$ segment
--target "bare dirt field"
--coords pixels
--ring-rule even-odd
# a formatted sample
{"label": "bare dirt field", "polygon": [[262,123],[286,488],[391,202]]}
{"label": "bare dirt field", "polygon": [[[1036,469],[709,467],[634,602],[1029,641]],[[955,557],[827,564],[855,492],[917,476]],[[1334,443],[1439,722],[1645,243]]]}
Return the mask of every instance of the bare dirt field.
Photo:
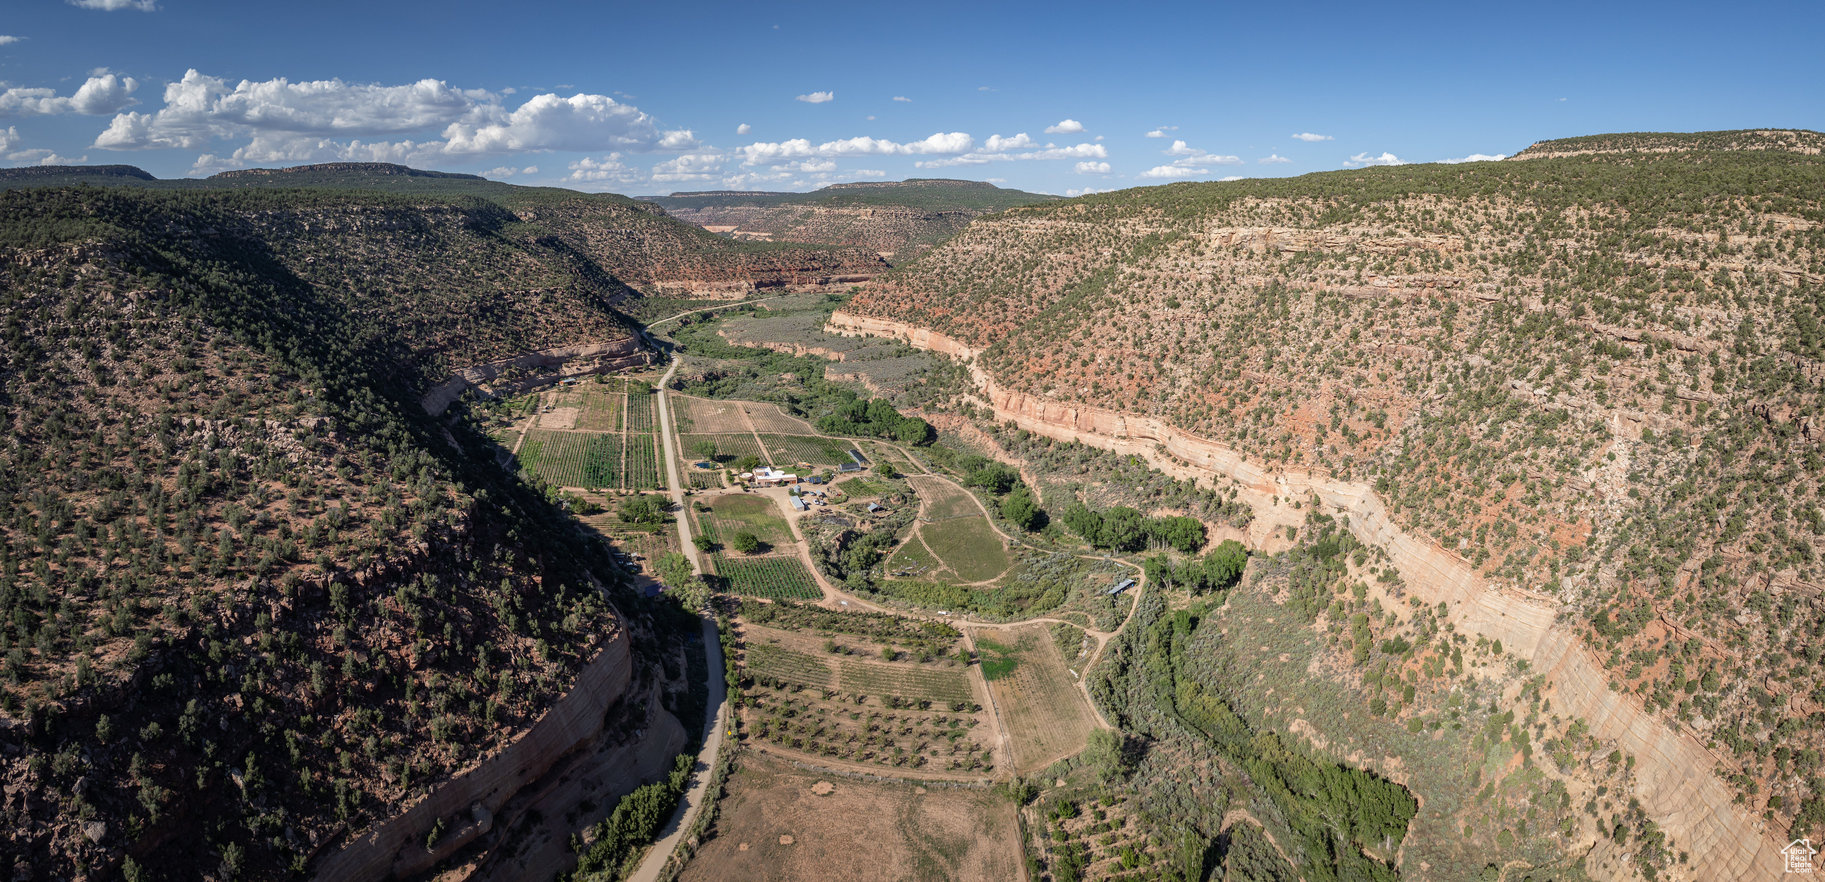
{"label": "bare dirt field", "polygon": [[[1001,715],[1012,742],[1016,768],[1023,772],[1042,767],[1082,750],[1096,724],[1091,708],[1069,673],[1045,625],[1035,625],[1026,628],[977,632],[976,641],[997,709]],[[995,656],[1014,661],[1013,670],[1005,672],[1005,661],[998,667]]]}
{"label": "bare dirt field", "polygon": [[730,778],[713,833],[680,877],[685,880],[987,880],[998,882],[1019,878],[1021,861],[1012,803],[990,791],[867,781],[815,773],[749,754]]}

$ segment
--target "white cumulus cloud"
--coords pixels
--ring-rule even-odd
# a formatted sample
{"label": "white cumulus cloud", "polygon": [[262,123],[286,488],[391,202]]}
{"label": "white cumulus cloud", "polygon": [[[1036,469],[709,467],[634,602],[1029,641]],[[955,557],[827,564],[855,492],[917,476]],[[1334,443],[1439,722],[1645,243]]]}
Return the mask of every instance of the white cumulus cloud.
{"label": "white cumulus cloud", "polygon": [[752,129],[751,125],[746,123],[742,123],[737,126],[736,131],[737,135],[746,135],[750,133]]}
{"label": "white cumulus cloud", "polygon": [[1459,158],[1452,158],[1441,160],[1442,163],[1453,164],[1472,162],[1497,161],[1506,158],[1506,154],[1499,154],[1491,155],[1474,153],[1467,156]]}
{"label": "white cumulus cloud", "polygon": [[912,102],[911,98],[903,96],[893,96],[891,100],[895,102],[908,103]]}
{"label": "white cumulus cloud", "polygon": [[1334,140],[1334,136],[1313,133],[1309,132],[1302,132],[1291,135],[1292,138],[1303,142],[1317,142]]}
{"label": "white cumulus cloud", "polygon": [[758,142],[738,148],[745,166],[774,165],[811,158],[829,158],[868,155],[958,154],[967,152],[975,146],[973,137],[964,132],[935,133],[922,140],[904,143],[864,136],[813,144],[808,139],[795,139],[779,142]]}
{"label": "white cumulus cloud", "polygon": [[1259,159],[1257,163],[1264,164],[1279,164],[1293,162],[1288,158],[1280,156],[1277,154],[1273,154]]}
{"label": "white cumulus cloud", "polygon": [[1168,133],[1179,129],[1179,126],[1174,125],[1170,126],[1163,126],[1147,132],[1145,136],[1149,138],[1160,139],[1168,137]]}
{"label": "white cumulus cloud", "polygon": [[156,11],[157,7],[155,0],[67,0],[72,5],[81,8],[109,11],[134,10],[148,12]]}
{"label": "white cumulus cloud", "polygon": [[645,183],[647,176],[645,172],[622,162],[622,153],[612,152],[599,159],[588,157],[569,163],[570,173],[565,180],[584,189],[599,190],[611,187]]}
{"label": "white cumulus cloud", "polygon": [[564,150],[585,151],[606,148],[631,151],[688,150],[698,146],[690,130],[659,131],[651,117],[632,105],[620,103],[605,95],[577,94],[566,99],[550,93],[537,95],[509,113],[497,104],[478,105],[444,130],[445,153],[496,153],[535,150]]}
{"label": "white cumulus cloud", "polygon": [[1228,165],[1237,165],[1243,162],[1239,156],[1214,154],[1199,148],[1191,147],[1185,140],[1176,140],[1162,153],[1181,158],[1174,161],[1174,165],[1188,166],[1209,164]]}
{"label": "white cumulus cloud", "polygon": [[670,183],[713,181],[719,178],[726,159],[721,153],[704,152],[684,154],[654,165],[649,176],[654,183]]}
{"label": "white cumulus cloud", "polygon": [[1073,197],[1101,193],[1111,192],[1110,190],[1091,187],[1077,189],[1067,189],[1064,194],[1069,197]]}
{"label": "white cumulus cloud", "polygon": [[833,91],[818,91],[796,96],[795,100],[802,102],[814,104],[819,104],[833,101],[835,96]]}
{"label": "white cumulus cloud", "polygon": [[140,85],[135,79],[108,73],[89,77],[71,96],[58,97],[53,89],[16,87],[0,92],[0,114],[38,114],[49,115],[69,113],[100,115],[115,113],[136,102],[130,96]]}
{"label": "white cumulus cloud", "polygon": [[1003,151],[988,149],[936,160],[923,160],[915,163],[916,167],[923,169],[981,165],[1005,161],[1035,161],[1081,159],[1105,159],[1108,155],[1105,146],[1095,143],[1084,143],[1063,147],[1048,144],[1040,149],[1015,152],[1004,146],[1026,136],[1022,134],[1010,139],[997,140],[998,136],[992,136],[984,147],[1003,146]]}
{"label": "white cumulus cloud", "polygon": [[12,35],[0,35],[0,46],[10,45],[21,41],[24,38]]}
{"label": "white cumulus cloud", "polygon": [[[283,78],[233,83],[192,70],[165,88],[163,106],[154,111],[119,113],[96,139],[95,147],[117,150],[206,147],[219,140],[243,141],[227,158],[207,153],[199,168],[235,167],[247,163],[347,160],[431,163],[445,157],[550,151],[689,152],[701,147],[691,130],[665,130],[638,108],[598,94],[538,94],[511,108],[503,103],[504,93],[459,89],[435,78],[402,85],[348,83],[339,79],[294,82]],[[128,79],[105,88],[92,77],[86,97],[95,108],[123,99]],[[81,89],[71,100],[80,107],[85,97]]]}
{"label": "white cumulus cloud", "polygon": [[1392,153],[1386,152],[1373,156],[1365,152],[1354,155],[1343,164],[1348,167],[1383,166],[1391,166],[1406,164]]}
{"label": "white cumulus cloud", "polygon": [[1076,120],[1067,118],[1054,125],[1046,127],[1044,131],[1049,134],[1076,134],[1084,131],[1084,125]]}
{"label": "white cumulus cloud", "polygon": [[1208,169],[1173,164],[1153,167],[1141,173],[1139,177],[1151,179],[1164,179],[1168,180],[1195,177],[1210,174]]}
{"label": "white cumulus cloud", "polygon": [[984,152],[1003,152],[1016,149],[1024,149],[1039,146],[1024,132],[1011,137],[1003,137],[997,134],[991,136],[984,144]]}
{"label": "white cumulus cloud", "polygon": [[1111,164],[1105,161],[1082,161],[1075,164],[1074,171],[1078,174],[1092,174],[1105,175],[1111,173]]}

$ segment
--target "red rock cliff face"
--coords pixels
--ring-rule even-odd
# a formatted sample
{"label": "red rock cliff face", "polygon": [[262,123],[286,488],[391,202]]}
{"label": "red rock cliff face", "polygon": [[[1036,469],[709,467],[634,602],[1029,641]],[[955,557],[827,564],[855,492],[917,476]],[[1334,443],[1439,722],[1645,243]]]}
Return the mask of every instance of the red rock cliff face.
{"label": "red rock cliff face", "polygon": [[[628,640],[621,634],[613,635],[579,674],[575,687],[519,738],[492,756],[449,778],[409,808],[359,835],[338,851],[319,859],[313,877],[323,880],[353,880],[409,877],[428,869],[488,829],[493,814],[519,790],[545,773],[557,760],[595,736],[603,726],[606,712],[627,690],[633,670]],[[443,837],[431,850],[425,847],[426,836],[441,818],[456,834]]]}
{"label": "red rock cliff face", "polygon": [[1367,485],[1336,480],[1317,472],[1271,469],[1249,460],[1243,453],[1178,430],[1154,418],[1083,406],[1004,389],[973,363],[978,350],[942,334],[890,320],[838,311],[827,328],[831,332],[889,337],[969,362],[980,396],[996,417],[1034,433],[1143,457],[1165,473],[1210,484],[1215,477],[1239,482],[1239,496],[1256,511],[1250,537],[1258,541],[1277,528],[1302,521],[1304,513],[1283,503],[1316,498],[1327,511],[1343,518],[1359,541],[1385,549],[1412,592],[1429,604],[1448,603],[1450,621],[1460,630],[1497,640],[1547,678],[1553,705],[1586,720],[1595,738],[1611,740],[1637,760],[1635,794],[1646,812],[1690,854],[1697,879],[1763,880],[1782,862],[1778,842],[1739,806],[1718,776],[1719,762],[1696,740],[1665,725],[1631,700],[1608,689],[1608,676],[1570,628],[1556,621],[1557,608],[1548,597],[1491,587],[1466,560],[1395,524],[1379,496]]}

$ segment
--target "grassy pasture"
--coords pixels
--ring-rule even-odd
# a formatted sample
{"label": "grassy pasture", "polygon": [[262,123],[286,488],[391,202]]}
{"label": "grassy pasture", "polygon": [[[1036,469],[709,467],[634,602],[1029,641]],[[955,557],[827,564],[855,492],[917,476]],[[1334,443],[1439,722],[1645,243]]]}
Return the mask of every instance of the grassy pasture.
{"label": "grassy pasture", "polygon": [[972,496],[949,482],[932,478],[911,477],[907,480],[912,484],[925,506],[924,518],[934,521],[974,516],[981,517],[981,510]]}
{"label": "grassy pasture", "polygon": [[886,573],[911,578],[922,578],[929,577],[944,569],[944,563],[933,556],[914,533],[883,563],[883,569]]}
{"label": "grassy pasture", "polygon": [[1009,568],[1010,562],[1002,539],[992,528],[986,519],[979,516],[972,518],[959,518],[925,524],[918,529],[926,544],[963,582],[978,582],[997,578]]}

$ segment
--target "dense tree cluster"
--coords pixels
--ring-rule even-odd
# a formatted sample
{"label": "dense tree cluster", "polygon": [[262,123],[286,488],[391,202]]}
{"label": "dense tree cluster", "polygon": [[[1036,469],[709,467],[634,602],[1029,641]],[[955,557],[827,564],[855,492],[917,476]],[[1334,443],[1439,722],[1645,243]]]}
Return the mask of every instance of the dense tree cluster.
{"label": "dense tree cluster", "polygon": [[1150,517],[1129,506],[1117,506],[1101,511],[1094,510],[1080,502],[1074,502],[1063,511],[1061,519],[1066,526],[1094,547],[1123,552],[1140,551],[1150,546],[1169,547],[1188,554],[1201,550],[1206,541],[1206,528],[1200,520],[1185,516]]}

